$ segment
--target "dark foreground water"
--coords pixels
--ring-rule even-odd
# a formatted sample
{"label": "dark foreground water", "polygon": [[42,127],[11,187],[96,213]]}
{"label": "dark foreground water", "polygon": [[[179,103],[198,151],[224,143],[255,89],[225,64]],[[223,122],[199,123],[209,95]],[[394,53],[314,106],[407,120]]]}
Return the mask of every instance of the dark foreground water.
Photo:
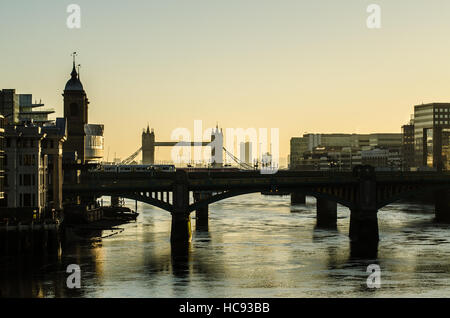
{"label": "dark foreground water", "polygon": [[[192,223],[193,239],[186,258],[172,257],[170,245],[170,216],[167,212],[142,204],[138,205],[139,218],[137,222],[121,226],[122,232],[103,231],[104,238],[78,243],[55,254],[46,254],[16,258],[0,258],[0,288],[2,297],[264,297],[450,297],[450,226],[434,224],[433,206],[406,204],[393,204],[379,211],[380,240],[377,259],[357,259],[351,256],[348,235],[350,210],[338,206],[338,230],[319,230],[315,228],[315,199],[308,196],[306,206],[291,206],[289,197],[270,197],[254,194],[229,199],[210,205],[209,232],[196,232],[194,218]],[[71,290],[66,287],[66,266],[77,263],[81,269],[81,290]],[[369,289],[365,281],[369,275],[366,271],[368,264],[378,264],[381,269],[381,288]],[[134,202],[128,201],[128,205],[134,209]]]}

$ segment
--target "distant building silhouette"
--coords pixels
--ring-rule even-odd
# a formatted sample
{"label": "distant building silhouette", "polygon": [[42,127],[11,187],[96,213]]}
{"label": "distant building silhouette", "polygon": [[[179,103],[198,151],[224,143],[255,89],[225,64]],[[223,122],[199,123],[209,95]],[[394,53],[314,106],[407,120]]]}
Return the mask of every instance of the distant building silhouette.
{"label": "distant building silhouette", "polygon": [[291,138],[291,147],[289,168],[301,170],[328,170],[332,169],[345,170],[350,170],[355,166],[361,164],[369,164],[379,169],[400,169],[401,163],[401,158],[402,136],[400,133],[374,133],[372,134],[304,134],[303,137],[297,137]]}
{"label": "distant building silhouette", "polygon": [[149,126],[147,126],[147,129],[143,131],[142,136],[142,164],[154,164],[155,162],[155,134],[153,129],[151,129],[151,131]]}
{"label": "distant building silhouette", "polygon": [[70,79],[66,84],[63,95],[64,99],[64,116],[67,120],[67,140],[64,144],[64,153],[76,153],[77,158],[83,162],[85,161],[85,126],[88,122],[88,107],[89,103],[86,92],[84,90],[76,69],[74,60]]}
{"label": "distant building silhouette", "polygon": [[407,171],[414,167],[415,167],[415,158],[414,139],[415,141],[414,132],[414,121],[412,118],[409,123],[402,126],[402,164],[403,170]]}

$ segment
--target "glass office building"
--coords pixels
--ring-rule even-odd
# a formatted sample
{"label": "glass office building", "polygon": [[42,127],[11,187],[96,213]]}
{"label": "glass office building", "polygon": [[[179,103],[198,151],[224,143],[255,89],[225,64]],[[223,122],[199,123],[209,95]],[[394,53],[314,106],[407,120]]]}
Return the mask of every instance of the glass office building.
{"label": "glass office building", "polygon": [[415,153],[416,165],[421,168],[426,167],[439,169],[450,170],[450,103],[432,103],[430,104],[415,105],[414,110],[414,131]]}

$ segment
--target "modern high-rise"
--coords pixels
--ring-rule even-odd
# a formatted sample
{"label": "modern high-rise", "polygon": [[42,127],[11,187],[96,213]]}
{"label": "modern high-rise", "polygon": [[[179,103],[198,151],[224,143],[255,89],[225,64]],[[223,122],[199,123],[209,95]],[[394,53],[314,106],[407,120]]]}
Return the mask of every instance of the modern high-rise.
{"label": "modern high-rise", "polygon": [[15,89],[4,89],[0,91],[0,114],[3,115],[7,124],[14,124],[19,122],[20,104],[19,99],[19,95],[17,94]]}
{"label": "modern high-rise", "polygon": [[402,126],[402,147],[401,151],[402,155],[402,170],[409,170],[415,166],[415,158],[414,153],[415,155],[414,144],[414,119],[411,119],[409,123]]}
{"label": "modern high-rise", "polygon": [[417,167],[425,167],[448,170],[450,169],[450,103],[432,103],[414,106],[414,137],[415,163]]}
{"label": "modern high-rise", "polygon": [[44,109],[45,104],[41,102],[37,103],[32,103],[32,94],[19,94],[19,121],[33,121],[34,123],[41,124],[49,123],[51,120],[47,117],[51,114],[55,113],[55,109]]}
{"label": "modern high-rise", "polygon": [[42,124],[51,122],[48,117],[51,114],[55,113],[55,109],[44,109],[41,107],[45,106],[42,102],[36,103],[32,103],[32,94],[17,94],[15,89],[3,89],[0,93],[0,114],[4,115],[8,124],[17,124],[20,122],[28,121],[28,122],[32,121],[38,124]]}
{"label": "modern high-rise", "polygon": [[4,188],[5,168],[5,121],[4,117],[0,114],[0,200],[1,202],[4,198]]}

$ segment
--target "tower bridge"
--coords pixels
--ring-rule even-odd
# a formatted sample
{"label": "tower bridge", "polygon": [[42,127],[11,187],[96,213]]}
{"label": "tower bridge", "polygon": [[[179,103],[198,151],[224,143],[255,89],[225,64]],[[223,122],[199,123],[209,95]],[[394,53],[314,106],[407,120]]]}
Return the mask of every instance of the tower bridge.
{"label": "tower bridge", "polygon": [[155,134],[154,130],[147,126],[147,129],[143,131],[142,136],[142,146],[140,150],[142,151],[142,164],[155,164],[155,147],[172,147],[176,146],[185,147],[202,147],[207,146],[211,147],[211,162],[214,167],[218,167],[222,166],[223,162],[223,155],[221,150],[216,152],[216,148],[217,149],[223,150],[223,132],[216,125],[216,129],[213,129],[211,135],[211,141],[196,141],[192,142],[180,141],[159,142],[155,140]]}
{"label": "tower bridge", "polygon": [[450,204],[448,199],[450,192],[450,173],[440,172],[376,172],[371,166],[357,166],[353,172],[287,171],[282,170],[272,175],[261,174],[257,171],[207,172],[188,172],[182,169],[175,172],[114,173],[86,171],[81,174],[80,184],[72,184],[64,185],[64,193],[88,193],[98,197],[107,195],[124,197],[153,205],[171,213],[172,217],[171,239],[172,243],[187,242],[191,240],[190,214],[196,210],[197,225],[208,225],[208,205],[224,199],[245,194],[263,192],[286,192],[314,196],[317,200],[317,226],[322,227],[337,227],[337,203],[345,206],[351,210],[349,237],[351,241],[365,247],[378,244],[379,236],[377,213],[380,208],[401,199],[410,197],[418,193],[434,192],[436,220],[441,221],[450,221]]}

